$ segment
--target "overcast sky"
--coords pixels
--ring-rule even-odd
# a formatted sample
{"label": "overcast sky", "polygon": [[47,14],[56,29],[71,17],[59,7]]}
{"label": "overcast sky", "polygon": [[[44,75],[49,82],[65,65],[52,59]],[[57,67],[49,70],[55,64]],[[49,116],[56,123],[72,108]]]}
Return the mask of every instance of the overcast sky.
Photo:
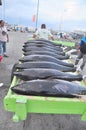
{"label": "overcast sky", "polygon": [[[71,30],[80,29],[85,30],[86,28],[86,0],[39,0],[39,5],[38,22],[37,27],[39,28],[42,23],[45,23],[47,26],[47,28],[50,28],[58,30],[60,29],[65,30]],[[36,15],[37,13],[37,6],[38,0],[2,0],[3,4],[4,5],[0,6],[0,19],[5,19],[8,23],[15,24],[19,24],[29,26],[36,26],[36,23],[32,21],[33,15]]]}

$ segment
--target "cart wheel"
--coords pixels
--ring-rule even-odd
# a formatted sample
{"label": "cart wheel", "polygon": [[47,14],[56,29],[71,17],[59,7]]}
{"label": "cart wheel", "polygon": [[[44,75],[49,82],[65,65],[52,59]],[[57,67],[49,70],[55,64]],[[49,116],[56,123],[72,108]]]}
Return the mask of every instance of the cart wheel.
{"label": "cart wheel", "polygon": [[12,82],[14,75],[13,73],[16,71],[16,65],[19,63],[15,63],[13,66],[11,73],[11,82]]}

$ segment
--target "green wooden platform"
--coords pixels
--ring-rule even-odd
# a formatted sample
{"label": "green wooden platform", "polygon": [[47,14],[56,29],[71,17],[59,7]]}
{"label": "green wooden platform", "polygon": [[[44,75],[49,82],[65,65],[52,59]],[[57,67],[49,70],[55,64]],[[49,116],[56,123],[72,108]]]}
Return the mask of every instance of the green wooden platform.
{"label": "green wooden platform", "polygon": [[[81,115],[81,120],[86,121],[86,96],[82,96],[82,98],[59,98],[47,97],[31,96],[19,95],[15,93],[12,92],[10,88],[19,83],[20,82],[20,78],[19,80],[15,75],[13,79],[13,80],[6,96],[5,96],[3,101],[4,107],[5,110],[13,113],[14,114],[13,117],[13,121],[16,122],[23,120],[26,120],[27,116],[27,114],[32,113],[38,113],[55,114],[77,114]],[[82,83],[81,81],[80,84],[84,85],[83,81]],[[73,45],[72,43],[71,45]]]}
{"label": "green wooden platform", "polygon": [[26,120],[28,112],[29,113],[38,113],[55,114],[78,114],[82,116],[81,120],[86,121],[86,96],[83,96],[83,97],[79,99],[80,98],[61,98],[45,97],[31,96],[19,95],[12,92],[10,88],[19,82],[17,78],[15,76],[14,78],[7,94],[4,98],[4,109],[7,111],[9,111],[15,114],[13,116],[13,121],[16,122],[20,121],[21,120]]}
{"label": "green wooden platform", "polygon": [[74,47],[75,45],[75,43],[73,42],[61,41],[55,40],[53,41],[57,44],[61,44],[65,46]]}

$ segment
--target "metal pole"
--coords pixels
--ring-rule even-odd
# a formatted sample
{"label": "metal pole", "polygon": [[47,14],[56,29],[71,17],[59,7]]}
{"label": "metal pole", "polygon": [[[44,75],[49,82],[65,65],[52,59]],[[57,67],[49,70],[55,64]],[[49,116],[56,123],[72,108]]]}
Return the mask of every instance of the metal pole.
{"label": "metal pole", "polygon": [[62,32],[63,24],[63,19],[65,11],[65,8],[62,12],[60,20],[59,29],[60,32]]}
{"label": "metal pole", "polygon": [[5,22],[5,0],[3,0],[3,19]]}
{"label": "metal pole", "polygon": [[0,0],[0,5],[2,5],[2,0]]}
{"label": "metal pole", "polygon": [[38,23],[38,19],[39,7],[39,0],[38,0],[37,5],[37,9],[36,20],[36,28],[37,30]]}

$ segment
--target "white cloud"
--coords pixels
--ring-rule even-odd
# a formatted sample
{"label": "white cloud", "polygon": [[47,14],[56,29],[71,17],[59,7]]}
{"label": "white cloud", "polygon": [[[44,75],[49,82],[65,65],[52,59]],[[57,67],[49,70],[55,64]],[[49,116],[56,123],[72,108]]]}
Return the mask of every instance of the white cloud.
{"label": "white cloud", "polygon": [[[77,21],[77,23],[81,21],[81,20],[84,21],[86,20],[85,14],[86,10],[86,1],[82,0],[71,0],[73,1],[67,0],[39,0],[39,11],[38,20],[40,23],[43,22],[51,24],[55,26],[56,26],[56,24],[61,22],[61,19],[66,25],[66,20],[67,22],[69,21],[71,22],[74,27],[74,21]],[[32,16],[37,13],[37,4],[38,0],[20,0],[22,1],[18,0],[5,0],[5,14],[7,21],[9,21],[13,19],[13,20],[21,18],[23,21],[28,20],[30,21],[28,22],[32,22]],[[0,11],[4,11],[2,10],[0,9]]]}

